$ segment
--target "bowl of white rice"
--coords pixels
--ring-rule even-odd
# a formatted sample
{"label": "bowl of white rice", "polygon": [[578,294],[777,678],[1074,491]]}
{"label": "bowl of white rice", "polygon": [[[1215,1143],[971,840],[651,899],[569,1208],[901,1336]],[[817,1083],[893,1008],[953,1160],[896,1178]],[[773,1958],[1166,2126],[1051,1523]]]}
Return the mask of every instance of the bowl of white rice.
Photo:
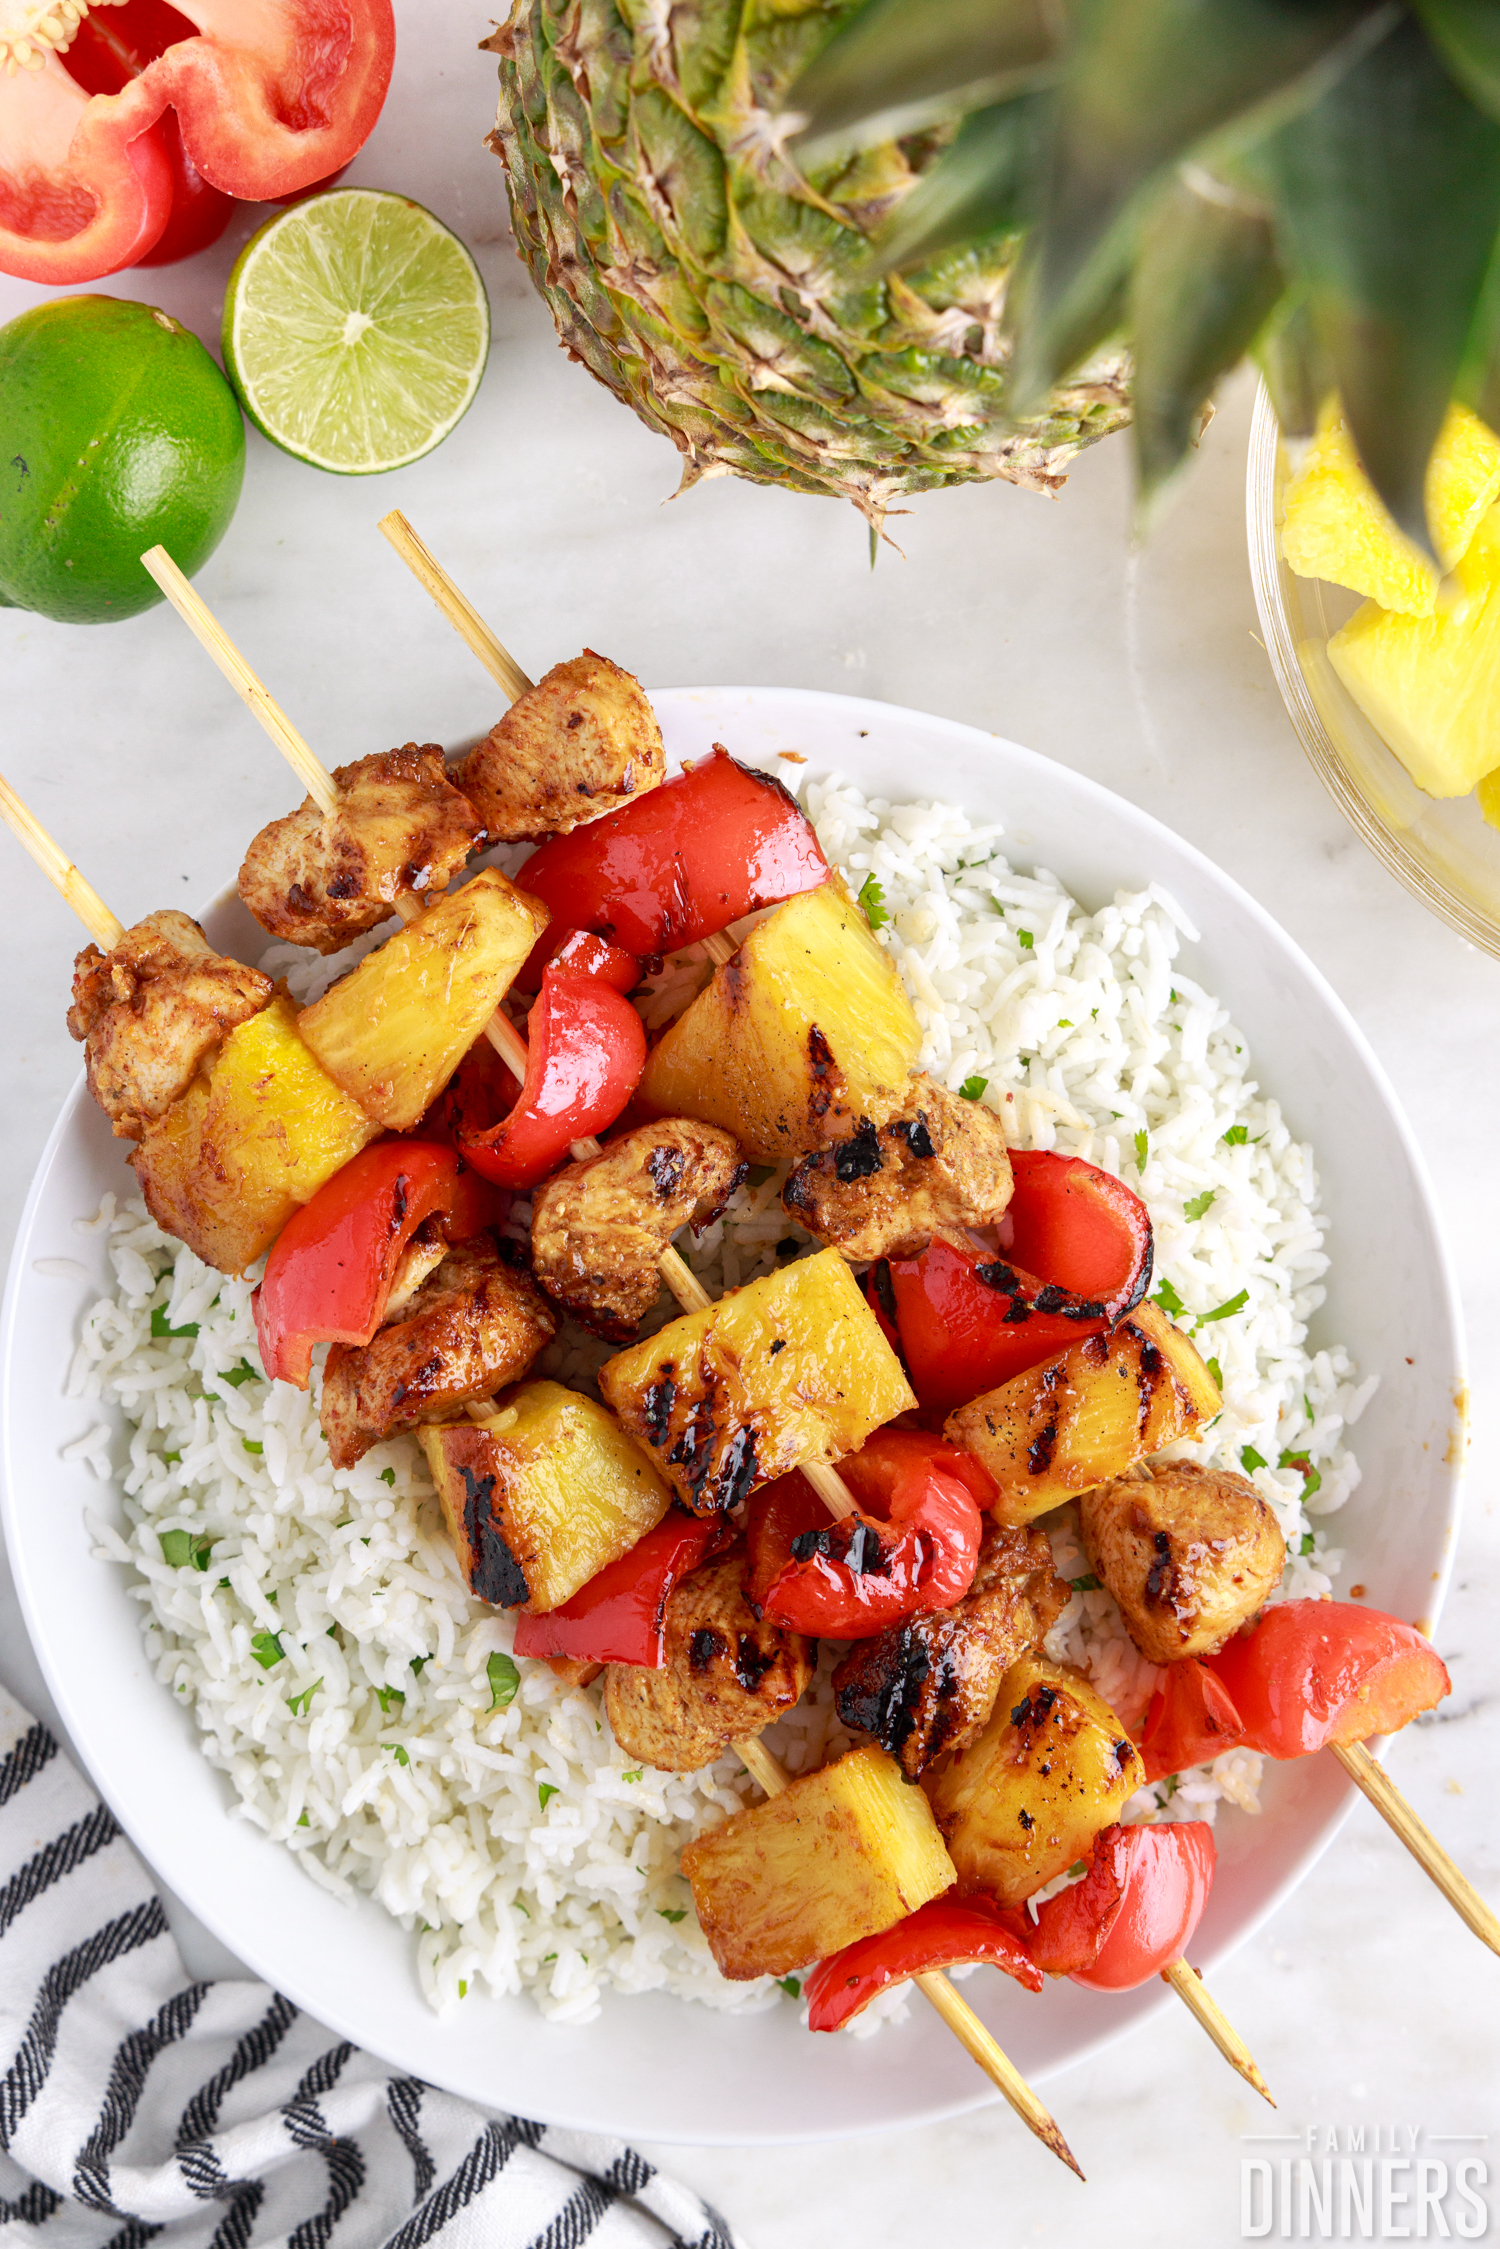
{"label": "bowl of white rice", "polygon": [[[316,1398],[263,1379],[245,1280],[215,1274],[149,1222],[118,1144],[79,1083],[45,1151],[21,1226],[0,1338],[7,1542],[34,1643],[73,1740],[121,1822],[162,1877],[250,1967],[332,2028],[417,2076],[495,2106],[578,2127],[707,2142],[813,2139],[954,2114],[995,2096],[929,2011],[889,1993],[843,2036],[810,2036],[798,1978],[731,1985],[714,1968],[678,1867],[682,1843],[756,1794],[733,1756],[697,1775],[666,1775],[628,1761],[611,1738],[596,1690],[566,1691],[545,1666],[510,1662],[514,1620],[464,1589],[415,1441],[399,1438],[334,1472],[317,1426]],[[792,690],[698,689],[653,695],[672,762],[720,742],[796,790],[829,857],[873,902],[924,1029],[923,1066],[954,1088],[978,1078],[1014,1145],[1074,1152],[1122,1177],[1152,1210],[1158,1299],[1191,1331],[1222,1383],[1225,1410],[1190,1455],[1250,1472],[1288,1539],[1282,1597],[1333,1594],[1434,1627],[1455,1531],[1463,1415],[1460,1313],[1420,1159],[1377,1063],[1332,991],[1254,902],[1170,831],[1081,777],[978,730],[880,704]],[[1220,1869],[1191,1957],[1207,1970],[1308,1873],[1348,1805],[1349,1785],[1331,1758],[1278,1767],[1238,1750],[1133,1800],[1128,1818],[1211,1820]],[[1052,1984],[1039,1999],[980,1969],[964,1990],[1033,2080],[1122,2033],[1166,1997],[1158,1984],[1121,1996]],[[1049,1521],[1058,1569],[1077,1584],[1046,1651],[1086,1669],[1128,1724],[1139,1722],[1154,1679],[1088,1572],[1067,1510]],[[688,1254],[712,1292],[739,1285],[809,1247],[781,1209],[778,1174],[757,1175]],[[810,1696],[767,1737],[789,1768],[806,1771],[846,1746],[824,1662]],[[231,895],[204,917],[212,941],[310,991],[339,968],[267,943]],[[641,1004],[653,1024],[683,1005],[708,971],[690,954],[666,962]],[[536,1370],[587,1386],[605,1350],[566,1329]]]}

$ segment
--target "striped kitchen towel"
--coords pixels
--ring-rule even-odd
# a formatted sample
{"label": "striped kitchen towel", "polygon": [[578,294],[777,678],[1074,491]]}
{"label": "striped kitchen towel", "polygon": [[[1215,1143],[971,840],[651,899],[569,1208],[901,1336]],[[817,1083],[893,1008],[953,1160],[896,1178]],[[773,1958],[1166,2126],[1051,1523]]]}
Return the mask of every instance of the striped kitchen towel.
{"label": "striped kitchen towel", "polygon": [[670,2249],[744,2249],[717,2213],[622,2142],[489,2112],[390,2068],[332,2035],[262,1983],[189,1981],[151,1879],[111,1816],[46,1730],[0,1691],[0,2245],[14,2249],[134,2249],[159,2237],[164,2249],[470,2249]]}

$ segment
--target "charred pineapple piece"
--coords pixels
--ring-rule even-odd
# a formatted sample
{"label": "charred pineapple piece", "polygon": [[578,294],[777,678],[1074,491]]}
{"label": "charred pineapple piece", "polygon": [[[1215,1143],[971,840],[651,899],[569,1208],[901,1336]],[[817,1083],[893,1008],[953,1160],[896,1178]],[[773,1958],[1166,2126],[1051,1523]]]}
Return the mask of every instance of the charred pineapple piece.
{"label": "charred pineapple piece", "polygon": [[916,1404],[901,1367],[840,1253],[828,1250],[747,1284],[699,1312],[685,1315],[605,1364],[598,1377],[601,1391],[626,1428],[651,1455],[686,1505],[702,1516],[736,1506],[759,1484],[809,1462],[831,1463],[859,1447],[874,1430]]}
{"label": "charred pineapple piece", "polygon": [[266,1250],[294,1211],[378,1134],[379,1128],[326,1072],[299,1035],[295,1005],[283,992],[228,1035],[208,1077],[199,1077],[162,1117],[148,1124],[131,1159],[152,1217],[210,1264],[225,1272],[240,1272]]}
{"label": "charred pineapple piece", "polygon": [[1217,1414],[1222,1402],[1218,1387],[1188,1336],[1171,1325],[1152,1302],[1145,1303],[1107,1335],[1094,1336],[951,1413],[943,1431],[951,1443],[975,1453],[1000,1488],[991,1509],[1001,1523],[1021,1525],[1080,1492],[1118,1476],[1138,1460],[1195,1431]]}
{"label": "charred pineapple piece", "polygon": [[547,909],[494,869],[486,870],[380,946],[301,1015],[300,1032],[330,1075],[382,1126],[397,1131],[416,1125],[482,1031],[549,920]]}
{"label": "charred pineapple piece", "polygon": [[985,1891],[1005,1905],[1018,1905],[1088,1852],[1094,1834],[1113,1821],[1145,1779],[1144,1765],[1124,1725],[1081,1673],[1029,1653],[1016,1662],[1002,1679],[991,1719],[976,1741],[921,1780],[963,1886]]}
{"label": "charred pineapple piece", "polygon": [[682,1861],[704,1933],[721,1972],[733,1981],[789,1972],[866,1936],[879,1934],[953,1885],[956,1873],[924,1795],[904,1782],[892,1758],[869,1744],[817,1772],[792,1780],[783,1794],[732,1816],[684,1848]]}
{"label": "charred pineapple piece", "polygon": [[623,1555],[664,1517],[672,1499],[667,1484],[608,1412],[594,1401],[553,1382],[539,1380],[514,1391],[485,1422],[425,1427],[419,1432],[466,1582],[478,1598],[499,1606],[523,1604],[535,1615],[557,1608],[600,1570]]}
{"label": "charred pineapple piece", "polygon": [[818,888],[786,902],[755,927],[740,948],[652,1051],[638,1089],[639,1104],[650,1114],[692,1116],[734,1132],[746,1154],[764,1163],[845,1140],[862,1117],[879,1124],[899,1109],[922,1038],[899,974],[837,874]]}

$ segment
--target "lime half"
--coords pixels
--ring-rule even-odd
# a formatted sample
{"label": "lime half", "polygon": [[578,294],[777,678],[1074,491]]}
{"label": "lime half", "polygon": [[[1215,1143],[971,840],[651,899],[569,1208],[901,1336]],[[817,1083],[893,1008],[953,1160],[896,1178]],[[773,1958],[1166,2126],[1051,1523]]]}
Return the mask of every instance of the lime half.
{"label": "lime half", "polygon": [[342,474],[371,474],[413,462],[439,444],[468,409],[484,371],[491,335],[487,297],[475,262],[462,242],[424,207],[396,193],[349,187],[326,192],[277,215],[250,240],[234,267],[226,296],[222,336],[225,365],[250,420],[277,445],[305,462]]}

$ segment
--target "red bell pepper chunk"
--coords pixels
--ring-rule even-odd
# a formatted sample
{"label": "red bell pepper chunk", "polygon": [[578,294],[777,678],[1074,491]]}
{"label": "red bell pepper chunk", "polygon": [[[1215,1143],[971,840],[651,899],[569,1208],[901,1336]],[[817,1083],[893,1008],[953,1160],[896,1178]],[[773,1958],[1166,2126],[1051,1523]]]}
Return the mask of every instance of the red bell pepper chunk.
{"label": "red bell pepper chunk", "polygon": [[972,1962],[993,1964],[1033,1993],[1043,1989],[1043,1977],[993,1904],[980,1896],[962,1899],[949,1895],[933,1900],[882,1933],[855,1941],[819,1964],[806,1979],[805,1994],[809,2002],[809,2029],[833,2032],[854,2018],[885,1988],[926,1972]]}
{"label": "red bell pepper chunk", "polygon": [[1014,1193],[1002,1220],[1001,1237],[1014,1264],[1080,1299],[1099,1301],[1111,1324],[1128,1315],[1144,1299],[1153,1269],[1153,1237],[1150,1216],[1141,1200],[1116,1177],[1082,1160],[1047,1151],[1011,1152]]}
{"label": "red bell pepper chunk", "polygon": [[1205,1661],[1230,1696],[1242,1722],[1244,1745],[1278,1759],[1296,1758],[1332,1743],[1346,1745],[1396,1731],[1452,1691],[1448,1671],[1424,1635],[1393,1616],[1352,1604],[1300,1599],[1271,1607],[1248,1634],[1238,1635]]}
{"label": "red bell pepper chunk", "polygon": [[[661,954],[714,934],[741,915],[819,886],[829,871],[810,824],[780,781],[742,766],[717,744],[711,755],[613,813],[549,840],[525,863],[520,880],[549,907],[554,923],[594,930],[639,958]],[[540,958],[534,952],[529,969],[539,974]]]}
{"label": "red bell pepper chunk", "polygon": [[1242,1741],[1244,1729],[1240,1715],[1222,1680],[1199,1659],[1185,1658],[1162,1669],[1147,1712],[1145,1727],[1139,1744],[1148,1783],[1201,1765]]}
{"label": "red bell pepper chunk", "polygon": [[449,1241],[476,1233],[493,1216],[495,1199],[491,1190],[452,1149],[420,1141],[391,1139],[373,1145],[344,1165],[284,1227],[272,1250],[253,1304],[262,1359],[267,1375],[306,1390],[313,1344],[324,1339],[366,1345],[378,1330],[402,1252],[419,1226],[428,1218],[441,1213]]}
{"label": "red bell pepper chunk", "polygon": [[1182,1956],[1207,1902],[1217,1861],[1212,1832],[1204,1821],[1129,1827],[1111,1825],[1096,1836],[1089,1870],[1082,1881],[1044,1903],[1024,1941],[1034,1965],[1055,1977],[1065,1975],[1086,1988],[1117,1991],[1135,1988]]}
{"label": "red bell pepper chunk", "polygon": [[[69,76],[90,95],[118,95],[173,43],[197,36],[197,26],[165,0],[125,0],[104,10],[95,9],[80,23],[62,62]],[[167,110],[152,130],[166,152],[172,176],[171,210],[153,246],[133,262],[144,267],[172,263],[212,244],[224,233],[235,199],[207,182],[186,154],[175,112]]]}
{"label": "red bell pepper chunk", "polygon": [[[591,977],[608,984],[622,994],[630,992],[640,981],[640,962],[634,957],[587,929],[572,929],[562,932],[548,958],[548,965],[560,970]],[[554,932],[549,930],[545,941],[550,944],[554,942]]]}
{"label": "red bell pepper chunk", "polygon": [[519,1101],[506,1118],[483,1133],[461,1138],[462,1153],[484,1177],[497,1184],[518,1188],[539,1184],[566,1155],[571,1143],[612,1124],[627,1105],[646,1061],[646,1038],[640,1015],[612,985],[549,967],[527,1022],[528,1068]]}
{"label": "red bell pepper chunk", "polygon": [[[967,1592],[975,1574],[984,1524],[967,1478],[978,1465],[916,1432],[883,1430],[840,1465],[850,1489],[870,1507],[836,1522],[820,1510],[820,1520],[796,1532],[790,1528],[804,1504],[792,1486],[811,1492],[799,1475],[780,1479],[750,1501],[751,1591],[765,1614],[809,1635],[845,1639],[871,1637],[909,1614],[950,1607]],[[788,1557],[761,1593],[758,1576],[781,1537],[787,1539]]]}
{"label": "red bell pepper chunk", "polygon": [[794,1471],[759,1486],[747,1501],[745,1520],[747,1559],[745,1580],[747,1596],[758,1613],[763,1613],[765,1597],[783,1570],[794,1560],[794,1544],[800,1538],[828,1527],[829,1512],[816,1491],[800,1472]]}
{"label": "red bell pepper chunk", "polygon": [[721,1518],[699,1519],[674,1506],[663,1520],[624,1555],[601,1570],[560,1607],[538,1617],[523,1612],[517,1622],[514,1650],[517,1657],[564,1658],[590,1663],[618,1663],[660,1668],[664,1662],[665,1613],[674,1584],[697,1568],[730,1536]]}
{"label": "red bell pepper chunk", "polygon": [[858,1451],[846,1456],[839,1464],[840,1474],[865,1511],[890,1519],[902,1519],[902,1495],[909,1490],[913,1478],[933,1466],[963,1485],[980,1508],[988,1507],[997,1495],[996,1483],[976,1456],[925,1430],[892,1424],[875,1431]]}
{"label": "red bell pepper chunk", "polygon": [[872,1266],[865,1290],[879,1317],[883,1292],[889,1287],[900,1351],[925,1420],[940,1422],[955,1408],[1113,1324],[1100,1301],[1073,1297],[1060,1287],[1016,1269],[1010,1262],[934,1239],[916,1259],[891,1259]]}
{"label": "red bell pepper chunk", "polygon": [[155,0],[129,0],[107,10],[122,51],[138,61],[118,91],[92,92],[79,80],[100,69],[98,38],[86,40],[74,74],[43,37],[32,40],[42,66],[0,73],[0,271],[54,285],[90,281],[139,261],[158,244],[173,214],[174,180],[164,121],[173,112],[184,163],[212,190],[250,201],[282,196],[335,171],[350,159],[372,130],[390,82],[395,39],[391,0],[216,0],[207,30]]}

